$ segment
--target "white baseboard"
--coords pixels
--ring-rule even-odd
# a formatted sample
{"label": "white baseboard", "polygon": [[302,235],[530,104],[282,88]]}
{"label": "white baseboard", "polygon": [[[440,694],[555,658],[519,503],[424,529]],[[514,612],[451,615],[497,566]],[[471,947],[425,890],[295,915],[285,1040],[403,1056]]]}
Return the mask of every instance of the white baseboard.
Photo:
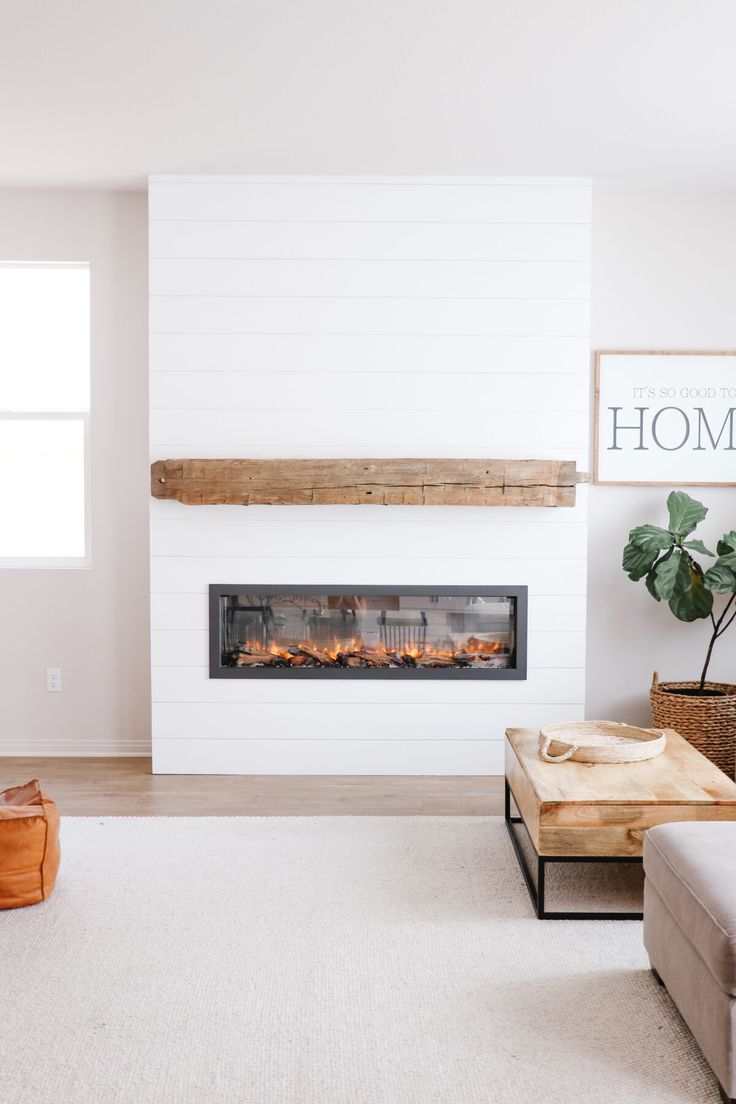
{"label": "white baseboard", "polygon": [[0,741],[0,758],[18,757],[23,758],[48,757],[105,757],[114,758],[137,757],[151,757],[151,741],[131,741],[130,743],[111,745],[105,742],[93,742],[75,741],[61,744],[57,741],[15,741]]}

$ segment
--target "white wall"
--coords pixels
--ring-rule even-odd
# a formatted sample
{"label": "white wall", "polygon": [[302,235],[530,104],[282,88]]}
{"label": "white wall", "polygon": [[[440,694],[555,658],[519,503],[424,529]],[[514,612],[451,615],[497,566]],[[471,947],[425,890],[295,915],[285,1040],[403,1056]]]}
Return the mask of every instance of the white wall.
{"label": "white wall", "polygon": [[[734,350],[736,346],[736,194],[636,194],[595,190],[593,210],[593,269],[592,308],[594,348]],[[700,676],[708,637],[708,622],[702,621],[689,625],[676,621],[664,603],[654,603],[642,584],[632,584],[620,569],[621,553],[631,527],[646,522],[665,524],[667,487],[593,487],[590,491],[589,542],[588,682],[587,715],[648,722],[648,690],[653,670],[659,669],[660,678],[692,679]],[[688,492],[710,507],[711,513],[698,531],[712,548],[721,532],[736,528],[736,488],[692,487]],[[719,641],[710,677],[736,683],[736,627]]]}
{"label": "white wall", "polygon": [[[94,562],[90,572],[0,571],[0,684],[0,754],[137,754],[149,749],[147,542],[145,197],[129,193],[2,191],[0,195],[0,255],[5,258],[93,261],[93,516]],[[594,191],[593,271],[593,347],[736,348],[736,195],[610,193]],[[178,360],[181,403],[197,401],[198,370],[230,371],[229,383],[247,389],[254,406],[343,406],[357,383],[361,409],[411,405],[418,383],[430,409],[491,405],[500,339],[454,334],[441,338],[310,335],[297,356],[289,353],[296,337],[212,335],[203,360],[204,336],[166,337]],[[587,714],[646,721],[648,683],[655,666],[663,677],[694,677],[699,670],[707,626],[680,624],[620,572],[620,553],[630,526],[663,514],[664,488],[592,488],[590,492]],[[323,561],[311,550],[302,574],[305,581],[488,581],[490,568],[514,582],[513,549],[490,526],[510,511],[461,511],[426,511],[380,515],[371,529],[394,536],[397,518],[426,534],[469,532],[468,522],[483,524],[472,549],[460,542],[461,559],[432,559],[423,540],[418,558],[403,551],[390,560],[357,555],[341,538],[366,531],[362,511],[329,509],[289,510],[247,513],[245,535],[285,532],[283,523],[317,519],[333,538]],[[299,223],[302,256],[338,256],[395,257],[513,257],[529,260],[584,258],[587,225],[547,223],[541,239],[533,227],[507,223],[372,223],[361,238],[355,223]],[[217,566],[197,557],[155,557],[153,603],[160,649],[154,675],[156,705],[217,699],[228,683],[207,681],[201,642],[204,585],[227,568],[227,576],[291,582],[296,568],[282,556],[235,558]],[[263,256],[295,249],[293,223],[189,220],[154,223],[155,253],[168,256]],[[561,560],[552,556],[536,562],[537,612],[554,631],[557,598],[567,594],[575,646],[574,666],[536,671],[538,699],[566,713],[582,699],[581,641],[584,557]],[[587,353],[556,357],[566,340],[528,337],[505,346],[504,394],[537,403],[533,373],[549,367],[557,380],[587,373]],[[400,706],[399,725],[415,714],[406,684],[353,683],[300,686],[298,702],[345,701]],[[476,706],[481,701],[503,705],[503,721],[521,716],[514,682],[463,687],[464,712],[495,736],[498,722]],[[736,523],[736,490],[699,487],[691,491],[713,507],[702,532],[711,539]],[[736,638],[724,637],[712,668],[714,676],[736,681]],[[268,691],[290,684],[245,682],[236,692],[274,715]],[[454,705],[457,684],[423,683],[424,701]],[[45,667],[62,665],[65,691],[59,696],[45,693]],[[329,455],[333,421],[320,414],[327,434],[310,453]],[[168,643],[185,641],[181,666],[165,663]],[[154,340],[152,388],[167,384]],[[538,522],[531,511],[511,511],[516,527]],[[160,504],[167,517],[187,518],[193,509]],[[254,353],[256,370],[243,371],[242,342]],[[476,447],[494,439],[495,425],[487,419]],[[581,514],[560,511],[555,520],[578,525]],[[559,385],[544,401],[566,405]],[[302,351],[319,345],[317,365]],[[386,456],[401,440],[392,438]]]}
{"label": "white wall", "polygon": [[[132,193],[13,191],[0,191],[0,259],[91,262],[92,328],[92,567],[86,570],[0,570],[0,755],[148,755],[150,748],[147,583],[147,558],[146,196]],[[45,687],[46,666],[63,668],[63,693],[48,694]],[[17,478],[19,473],[3,473],[3,478]],[[12,365],[1,365],[0,371],[12,371]]]}
{"label": "white wall", "polygon": [[[588,465],[589,323],[589,186],[583,181],[474,182],[261,180],[229,178],[158,178],[150,187],[151,459],[184,457],[421,456],[557,457]],[[157,771],[500,774],[504,727],[581,716],[584,693],[586,493],[575,510],[372,507],[195,507],[151,501],[151,576],[154,767]],[[207,585],[213,583],[439,584],[526,583],[530,589],[529,679],[525,682],[210,681],[207,668]]]}

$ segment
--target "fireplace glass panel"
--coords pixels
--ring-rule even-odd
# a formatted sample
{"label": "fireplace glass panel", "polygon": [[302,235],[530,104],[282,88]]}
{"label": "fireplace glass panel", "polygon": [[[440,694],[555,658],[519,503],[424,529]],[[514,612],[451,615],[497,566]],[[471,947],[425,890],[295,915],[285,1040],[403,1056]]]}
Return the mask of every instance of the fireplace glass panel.
{"label": "fireplace glass panel", "polygon": [[526,627],[526,588],[361,588],[356,592],[345,589],[262,588],[212,586],[211,591],[211,677],[219,677],[409,677],[525,677]]}

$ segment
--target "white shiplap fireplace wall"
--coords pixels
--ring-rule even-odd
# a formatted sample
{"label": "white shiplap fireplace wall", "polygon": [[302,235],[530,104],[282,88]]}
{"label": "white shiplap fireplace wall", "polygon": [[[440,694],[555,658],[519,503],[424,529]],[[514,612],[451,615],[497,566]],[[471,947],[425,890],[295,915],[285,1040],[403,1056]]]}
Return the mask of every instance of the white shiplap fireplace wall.
{"label": "white shiplap fireplace wall", "polygon": [[[588,467],[590,185],[580,179],[287,178],[165,177],[150,182],[150,422],[152,459],[187,457],[493,457],[564,458]],[[201,507],[151,501],[152,662],[154,771],[168,773],[500,774],[504,728],[582,717],[584,692],[586,545],[586,495],[581,487],[576,509],[400,507]],[[212,582],[246,584],[389,584],[526,584],[529,588],[529,669],[522,681],[208,680],[208,587]]]}

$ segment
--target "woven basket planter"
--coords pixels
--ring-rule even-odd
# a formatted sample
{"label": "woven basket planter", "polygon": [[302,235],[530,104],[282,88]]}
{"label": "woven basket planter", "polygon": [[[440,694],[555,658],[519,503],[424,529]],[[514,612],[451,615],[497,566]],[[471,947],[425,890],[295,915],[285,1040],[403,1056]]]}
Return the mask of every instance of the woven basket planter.
{"label": "woven basket planter", "polygon": [[725,773],[733,779],[736,755],[736,685],[706,681],[705,689],[722,693],[712,697],[702,697],[667,692],[673,689],[697,690],[699,683],[686,681],[660,683],[655,671],[650,694],[652,723],[655,728],[673,728]]}

